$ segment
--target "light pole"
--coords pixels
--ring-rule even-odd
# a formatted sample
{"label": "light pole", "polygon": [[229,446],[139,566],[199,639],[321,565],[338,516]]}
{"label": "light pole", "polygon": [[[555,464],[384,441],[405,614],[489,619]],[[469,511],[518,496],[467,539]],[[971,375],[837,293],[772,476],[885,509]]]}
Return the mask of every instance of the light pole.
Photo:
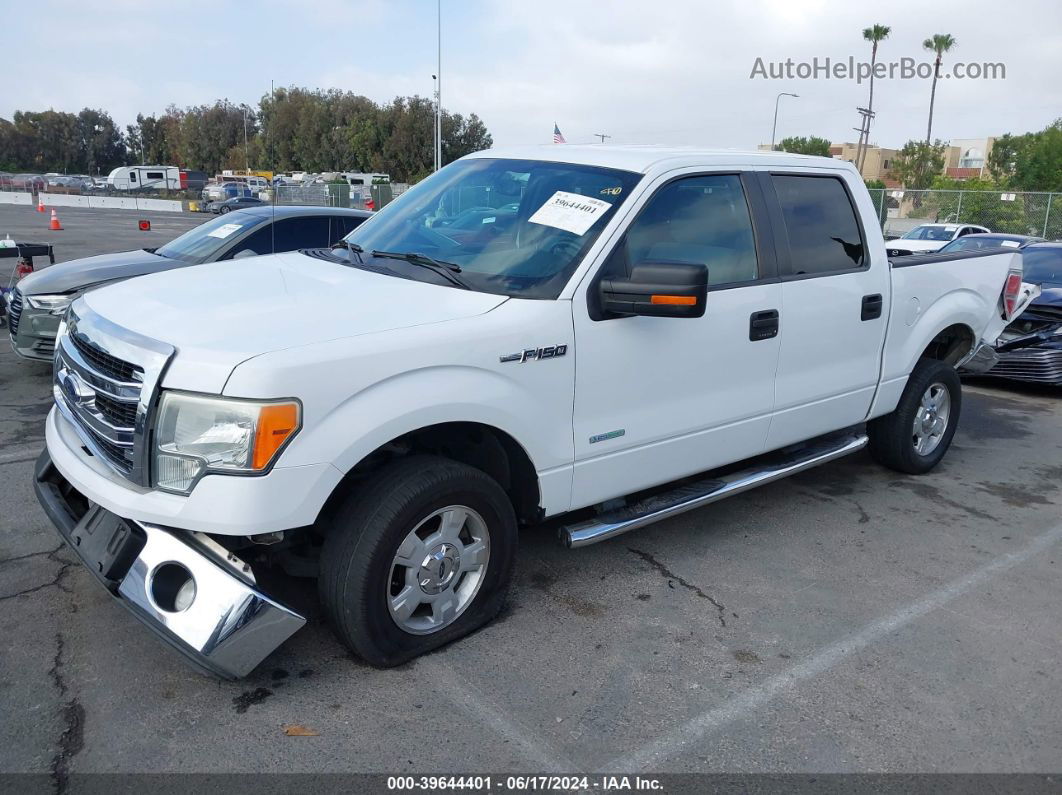
{"label": "light pole", "polygon": [[436,84],[435,143],[435,171],[439,170],[442,165],[442,147],[441,84],[441,0],[437,0],[437,80]]}
{"label": "light pole", "polygon": [[781,92],[776,97],[774,113],[774,119],[772,127],[771,148],[773,152],[775,142],[777,123],[779,102],[781,97],[786,96],[797,98],[799,95],[787,92]]}
{"label": "light pole", "polygon": [[438,170],[440,166],[439,147],[439,115],[438,111],[439,103],[438,76],[432,73],[433,85],[433,137],[434,159],[434,170]]}
{"label": "light pole", "polygon": [[245,171],[249,172],[248,140],[247,127],[247,108],[244,104],[243,111],[244,144],[245,154]]}

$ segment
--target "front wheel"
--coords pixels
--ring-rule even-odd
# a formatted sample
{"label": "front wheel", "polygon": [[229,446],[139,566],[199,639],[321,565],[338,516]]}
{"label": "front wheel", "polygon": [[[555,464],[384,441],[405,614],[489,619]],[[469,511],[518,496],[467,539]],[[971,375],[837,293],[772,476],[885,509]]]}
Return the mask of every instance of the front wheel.
{"label": "front wheel", "polygon": [[321,557],[319,592],[326,614],[340,639],[368,663],[381,667],[394,666],[466,635],[493,619],[503,606],[514,565],[517,542],[517,524],[512,505],[500,484],[478,469],[440,457],[415,455],[387,466],[348,495],[332,515]]}
{"label": "front wheel", "polygon": [[219,208],[218,212],[221,214],[225,214],[229,212],[231,208],[227,206],[223,206]]}
{"label": "front wheel", "polygon": [[873,457],[880,463],[894,470],[910,474],[923,474],[934,468],[946,454],[956,430],[962,403],[961,383],[955,369],[944,361],[923,358],[919,360],[911,375],[895,410],[890,414],[868,422],[869,449]]}

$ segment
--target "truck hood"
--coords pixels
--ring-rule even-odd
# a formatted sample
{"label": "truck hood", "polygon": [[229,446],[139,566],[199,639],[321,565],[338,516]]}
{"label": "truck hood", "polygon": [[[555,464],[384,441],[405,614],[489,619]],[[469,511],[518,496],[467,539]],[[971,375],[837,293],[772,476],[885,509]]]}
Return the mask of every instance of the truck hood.
{"label": "truck hood", "polygon": [[183,261],[165,258],[141,249],[76,259],[46,267],[27,276],[19,282],[19,290],[24,294],[32,295],[66,293],[84,289],[95,284],[133,277],[188,265]]}
{"label": "truck hood", "polygon": [[288,348],[402,328],[438,323],[482,314],[507,301],[507,297],[409,280],[292,252],[213,264],[208,268],[187,268],[147,276],[89,292],[81,300],[93,311],[119,326],[174,346],[177,352],[164,377],[164,385],[189,390],[219,393],[236,364],[258,355]]}

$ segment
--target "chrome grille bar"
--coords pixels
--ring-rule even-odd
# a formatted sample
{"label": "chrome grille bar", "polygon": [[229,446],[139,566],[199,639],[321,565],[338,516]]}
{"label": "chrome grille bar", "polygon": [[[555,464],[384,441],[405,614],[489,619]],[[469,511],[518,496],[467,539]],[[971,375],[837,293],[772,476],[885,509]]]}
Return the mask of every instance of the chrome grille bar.
{"label": "chrome grille bar", "polygon": [[88,449],[115,471],[138,485],[150,485],[149,463],[146,446],[149,418],[164,369],[174,352],[172,347],[122,328],[94,313],[80,298],[71,308],[57,340],[53,395],[60,412],[69,420]]}

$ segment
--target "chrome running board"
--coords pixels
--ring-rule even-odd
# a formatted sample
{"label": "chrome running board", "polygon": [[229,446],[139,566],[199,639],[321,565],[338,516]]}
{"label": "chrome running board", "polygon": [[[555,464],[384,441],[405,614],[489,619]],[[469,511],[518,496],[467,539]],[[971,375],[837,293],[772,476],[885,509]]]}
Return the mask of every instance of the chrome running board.
{"label": "chrome running board", "polygon": [[590,520],[560,528],[558,534],[561,541],[567,548],[577,548],[596,543],[778,480],[859,451],[868,443],[866,434],[849,434],[839,438],[833,438],[796,449],[790,457],[768,465],[745,470],[718,478],[698,481],[619,509],[602,513]]}

